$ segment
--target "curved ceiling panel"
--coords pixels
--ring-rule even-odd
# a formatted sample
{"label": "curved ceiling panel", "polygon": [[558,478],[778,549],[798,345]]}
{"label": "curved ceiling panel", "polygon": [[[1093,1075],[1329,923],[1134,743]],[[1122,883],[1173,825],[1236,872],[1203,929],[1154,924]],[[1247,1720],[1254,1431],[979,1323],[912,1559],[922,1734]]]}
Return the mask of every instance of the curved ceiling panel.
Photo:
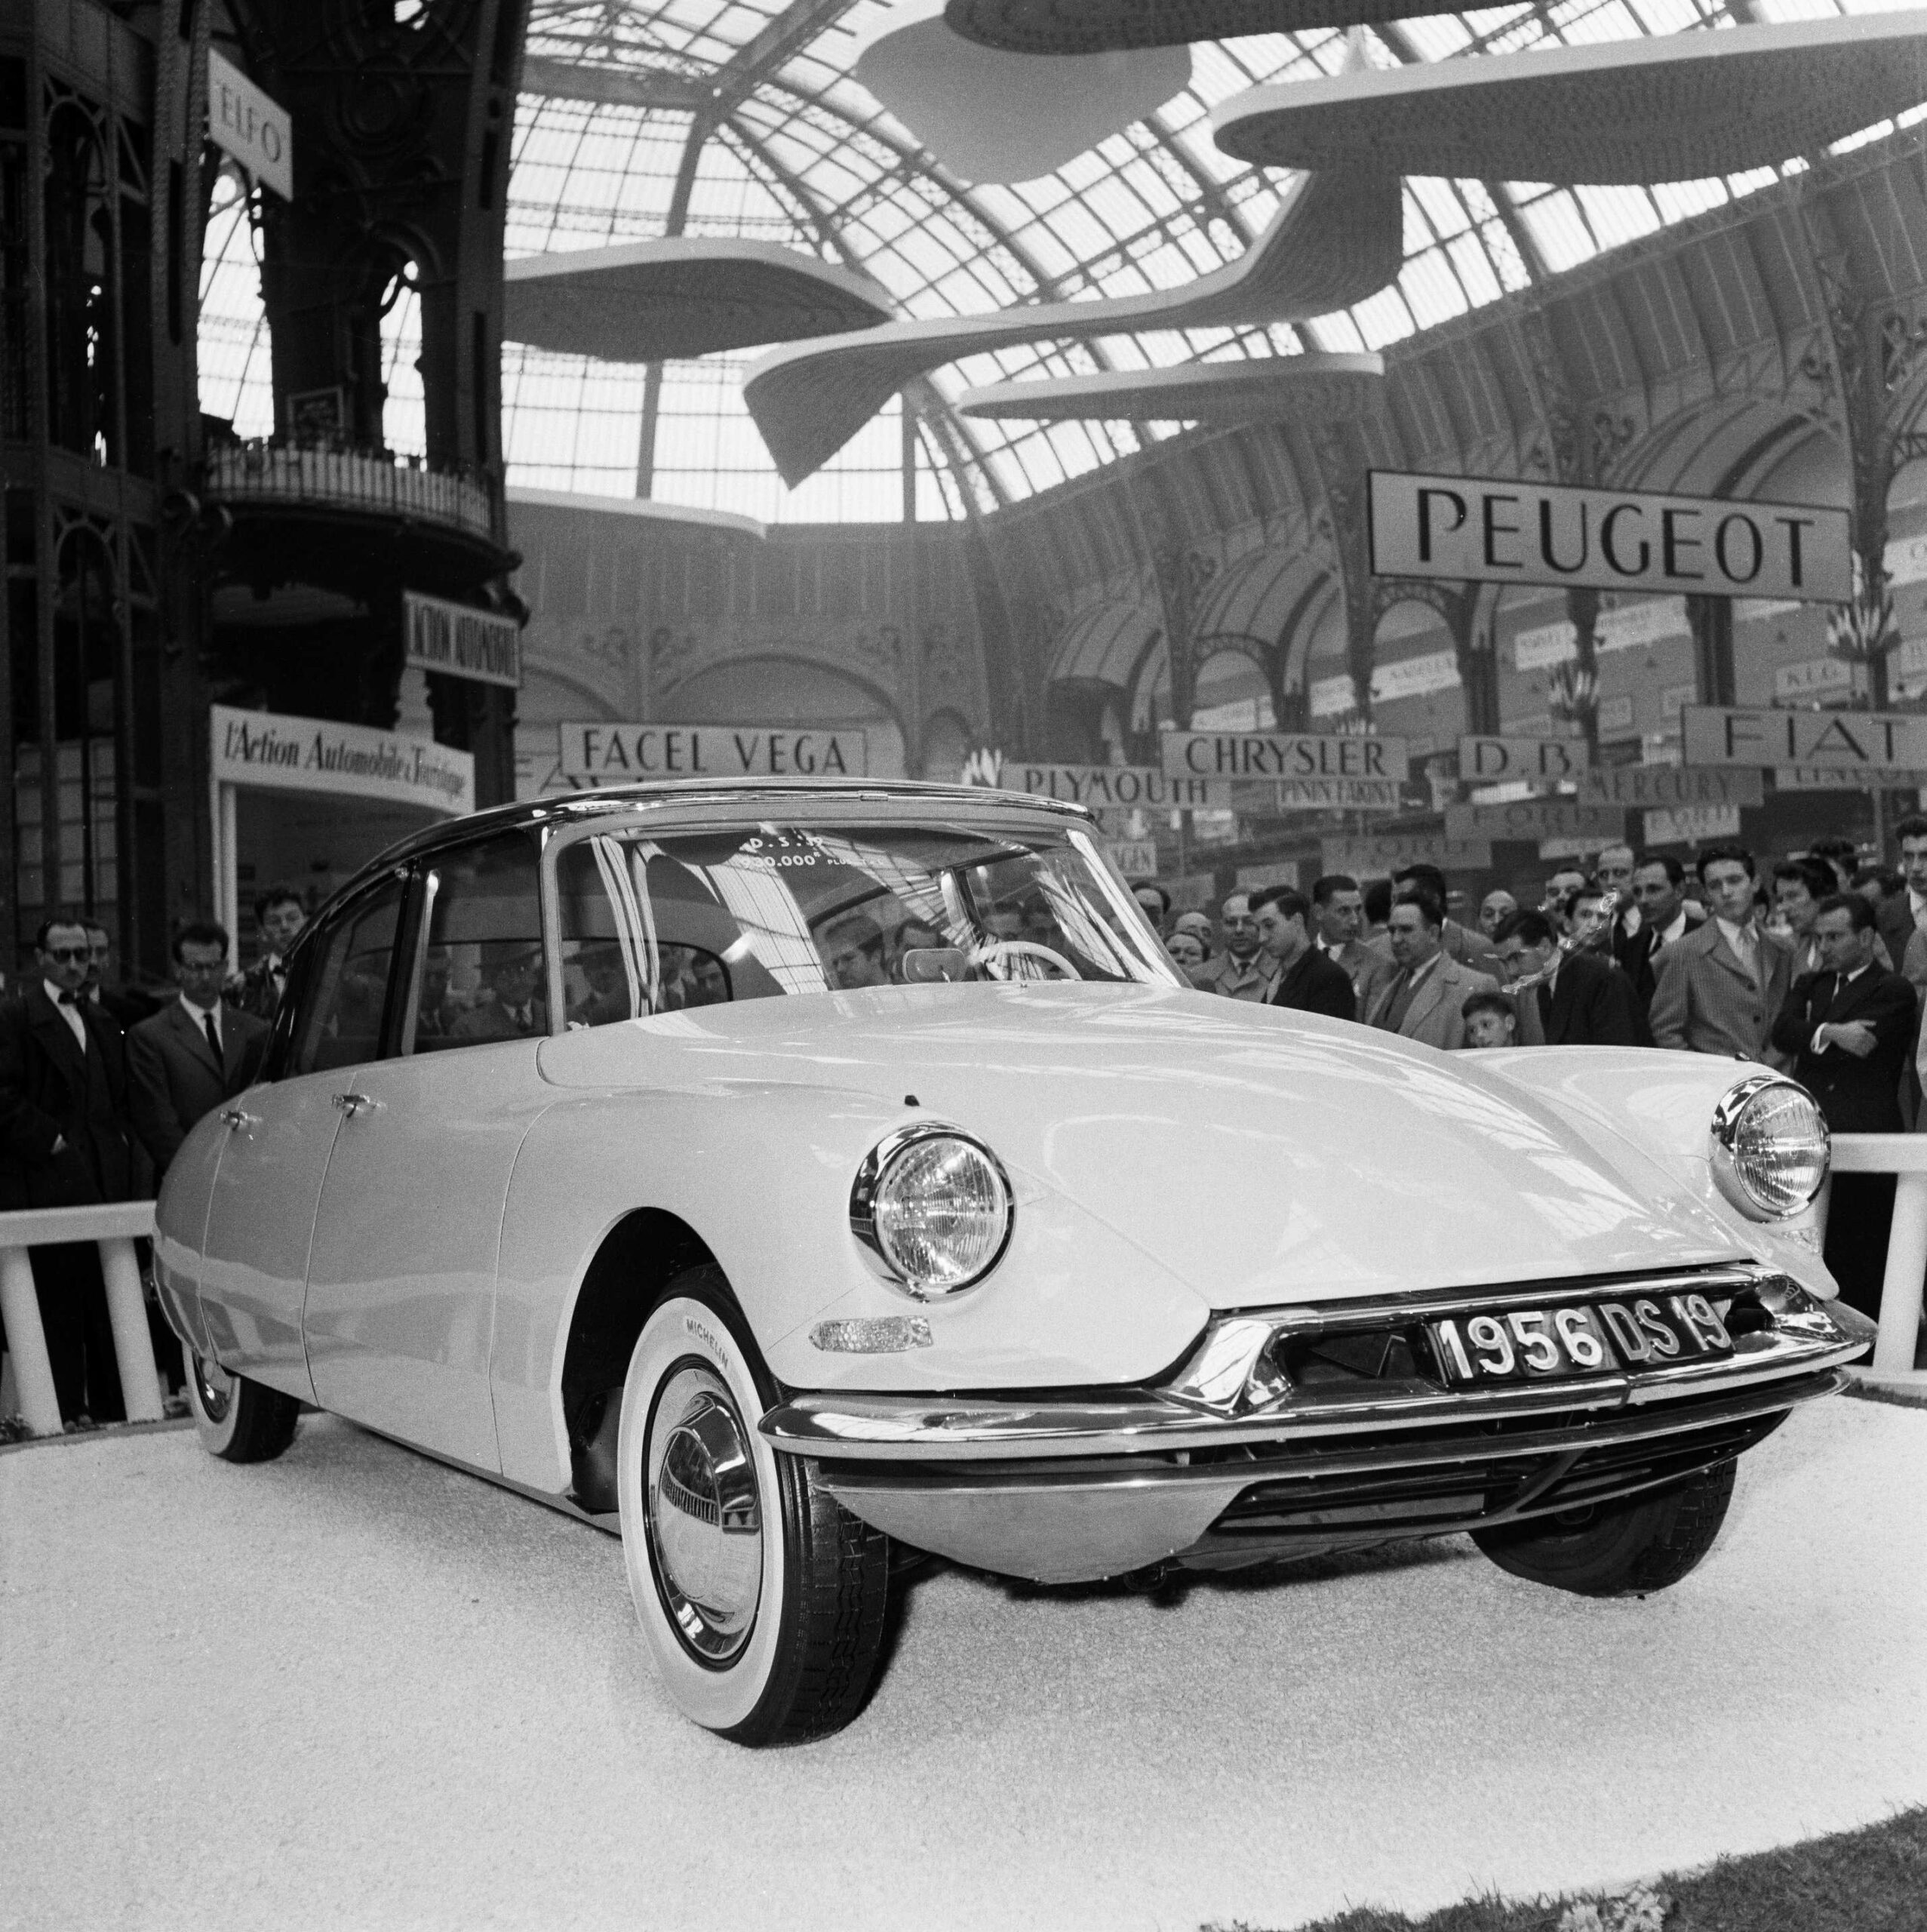
{"label": "curved ceiling panel", "polygon": [[505,339],[617,363],[648,363],[865,328],[889,318],[893,308],[886,293],[868,278],[774,243],[678,238],[524,257],[505,266]]}
{"label": "curved ceiling panel", "polygon": [[1390,166],[1405,174],[1603,184],[1660,184],[1763,168],[1821,149],[1869,123],[1918,106],[1927,97],[1927,11],[1766,26],[1338,75],[1256,90],[1224,103],[1212,116],[1216,141],[1228,155],[1263,166],[1318,169]]}
{"label": "curved ceiling panel", "polygon": [[1231,428],[1260,421],[1302,423],[1354,419],[1378,408],[1384,395],[1384,361],[1379,355],[1311,352],[1305,355],[1191,365],[1148,371],[1110,371],[1095,375],[997,384],[970,390],[958,398],[957,406],[965,417],[1023,420],[1172,420]]}
{"label": "curved ceiling panel", "polygon": [[1109,50],[1148,48],[1274,32],[1314,31],[1382,23],[1433,11],[1425,0],[946,0],[944,16],[956,35],[987,48],[1034,56],[1086,55]]}
{"label": "curved ceiling panel", "polygon": [[1372,168],[1352,168],[1339,175],[1303,177],[1294,184],[1266,232],[1234,263],[1170,291],[1106,301],[1031,304],[1000,315],[899,324],[773,352],[753,365],[745,382],[745,398],[781,475],[794,485],[834,455],[899,389],[924,372],[972,354],[1053,339],[1083,339],[1150,329],[1194,329],[1291,321],[1320,315],[1368,298],[1396,277],[1402,253],[1402,202],[1396,178]]}
{"label": "curved ceiling panel", "polygon": [[1160,107],[1190,84],[1193,69],[1188,47],[1180,45],[1041,60],[979,45],[956,33],[944,18],[942,0],[911,0],[891,9],[884,28],[856,57],[853,75],[943,164],[967,182],[1019,183],[1043,177]]}

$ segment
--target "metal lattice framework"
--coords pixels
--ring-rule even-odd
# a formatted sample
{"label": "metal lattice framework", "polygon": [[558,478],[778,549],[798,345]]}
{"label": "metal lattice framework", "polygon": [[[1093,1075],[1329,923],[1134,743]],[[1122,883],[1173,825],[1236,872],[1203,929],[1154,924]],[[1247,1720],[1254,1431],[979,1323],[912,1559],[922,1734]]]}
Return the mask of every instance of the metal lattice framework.
{"label": "metal lattice framework", "polygon": [[[1347,45],[1338,32],[1276,34],[1195,48],[1192,85],[1153,115],[1046,177],[1013,186],[966,185],[941,167],[850,78],[856,49],[884,16],[874,0],[534,0],[507,227],[512,255],[675,235],[745,237],[802,249],[873,276],[908,318],[983,315],[1021,303],[1166,291],[1234,260],[1271,220],[1289,179],[1231,161],[1210,140],[1210,109],[1253,85],[1339,72]],[[1176,431],[1174,423],[1002,423],[963,419],[950,405],[965,389],[1023,378],[1163,368],[1197,360],[1384,349],[1798,171],[1798,161],[1744,176],[1661,187],[1574,188],[1418,177],[1404,187],[1405,264],[1395,284],[1358,306],[1298,325],[1165,331],[1034,343],[970,356],[911,389],[911,422],[892,403],[816,478],[786,495],[741,403],[739,356],[632,369],[511,346],[503,368],[505,441],[514,482],[627,495],[641,483],[664,500],[785,520],[896,518],[909,467],[918,514],[951,517],[1021,500],[1139,451]],[[1501,12],[1434,14],[1365,29],[1365,57],[1378,66],[1712,29],[1812,8],[1783,0],[1546,0]],[[246,249],[246,226],[232,213],[211,235],[209,408],[229,414],[248,383],[245,318],[223,301]],[[392,322],[393,389],[406,392],[409,313],[401,303]]]}

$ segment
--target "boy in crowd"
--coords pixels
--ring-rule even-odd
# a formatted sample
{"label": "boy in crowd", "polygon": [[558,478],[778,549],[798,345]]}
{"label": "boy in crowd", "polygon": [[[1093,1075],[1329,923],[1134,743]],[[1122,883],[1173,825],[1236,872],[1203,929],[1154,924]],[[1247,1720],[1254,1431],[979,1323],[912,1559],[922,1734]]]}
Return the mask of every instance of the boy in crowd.
{"label": "boy in crowd", "polygon": [[1506,1048],[1517,1044],[1517,1016],[1511,997],[1496,990],[1477,992],[1467,997],[1462,1008],[1466,1048],[1471,1049]]}

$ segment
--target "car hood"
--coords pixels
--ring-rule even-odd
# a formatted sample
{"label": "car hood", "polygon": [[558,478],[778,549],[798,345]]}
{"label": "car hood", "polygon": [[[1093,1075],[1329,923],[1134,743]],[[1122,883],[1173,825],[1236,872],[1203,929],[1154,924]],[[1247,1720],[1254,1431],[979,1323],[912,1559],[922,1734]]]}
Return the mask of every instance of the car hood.
{"label": "car hood", "polygon": [[1377,1030],[1170,988],[1033,985],[898,988],[745,1002],[573,1032],[545,1043],[541,1066],[550,1081],[570,1088],[699,1088],[755,1083],[862,1092],[968,1128],[994,1149],[1011,1173],[1019,1207],[1055,1193],[1104,1223],[1219,1307],[1633,1271],[1744,1258],[1732,1232],[1632,1143],[1572,1118],[1480,1068],[1477,1054],[1442,1054]]}

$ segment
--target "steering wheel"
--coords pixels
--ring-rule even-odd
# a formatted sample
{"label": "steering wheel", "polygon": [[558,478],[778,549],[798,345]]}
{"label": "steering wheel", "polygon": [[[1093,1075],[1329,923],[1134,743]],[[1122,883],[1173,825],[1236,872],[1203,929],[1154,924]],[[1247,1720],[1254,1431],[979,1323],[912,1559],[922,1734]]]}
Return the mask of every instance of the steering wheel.
{"label": "steering wheel", "polygon": [[[1053,949],[1040,943],[1025,940],[1000,939],[985,941],[970,954],[971,966],[990,968],[994,961],[1014,955],[1037,957],[1068,980],[1077,980],[1080,977],[1072,964]],[[1007,982],[1012,975],[993,972],[991,977]]]}

